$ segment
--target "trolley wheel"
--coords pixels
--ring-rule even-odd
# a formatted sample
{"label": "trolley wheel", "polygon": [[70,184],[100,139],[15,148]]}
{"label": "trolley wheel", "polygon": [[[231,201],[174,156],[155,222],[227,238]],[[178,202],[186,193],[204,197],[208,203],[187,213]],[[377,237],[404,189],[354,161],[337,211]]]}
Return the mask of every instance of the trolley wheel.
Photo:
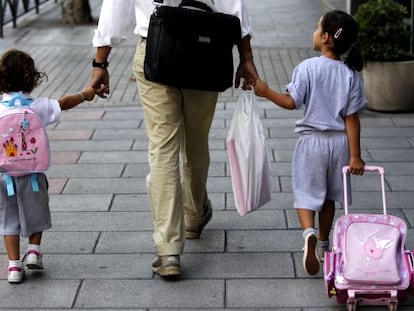
{"label": "trolley wheel", "polygon": [[395,302],[390,302],[388,306],[388,311],[397,311],[397,303]]}
{"label": "trolley wheel", "polygon": [[350,302],[348,303],[347,304],[347,311],[356,311],[356,302]]}

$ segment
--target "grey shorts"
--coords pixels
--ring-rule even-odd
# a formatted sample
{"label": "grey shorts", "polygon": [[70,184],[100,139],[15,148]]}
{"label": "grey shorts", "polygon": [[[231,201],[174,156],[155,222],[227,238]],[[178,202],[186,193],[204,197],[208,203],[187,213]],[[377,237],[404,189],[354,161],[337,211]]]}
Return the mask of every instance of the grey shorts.
{"label": "grey shorts", "polygon": [[0,174],[0,235],[19,235],[23,237],[29,237],[33,234],[39,232],[43,232],[51,227],[51,219],[49,207],[48,184],[46,176],[42,173],[37,173],[39,191],[34,193],[33,189],[31,175],[19,177],[12,177],[15,191],[15,195],[8,196],[4,174]]}
{"label": "grey shorts", "polygon": [[[343,188],[342,167],[349,164],[349,153],[348,140],[345,132],[312,132],[311,134],[305,135],[301,135],[296,145],[292,162],[292,183],[294,194],[294,207],[316,211],[320,211],[323,205],[326,200],[331,200],[336,202],[343,203]],[[350,192],[348,193],[349,205],[351,202]]]}

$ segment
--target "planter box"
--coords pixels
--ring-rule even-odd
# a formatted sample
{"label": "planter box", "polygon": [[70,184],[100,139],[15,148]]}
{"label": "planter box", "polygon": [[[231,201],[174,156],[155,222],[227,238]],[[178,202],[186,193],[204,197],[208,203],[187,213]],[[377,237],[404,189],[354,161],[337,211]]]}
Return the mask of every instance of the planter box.
{"label": "planter box", "polygon": [[368,101],[368,108],[372,110],[386,112],[399,112],[414,111],[414,60],[409,61],[391,62],[367,62],[363,70],[364,87],[365,95]]}

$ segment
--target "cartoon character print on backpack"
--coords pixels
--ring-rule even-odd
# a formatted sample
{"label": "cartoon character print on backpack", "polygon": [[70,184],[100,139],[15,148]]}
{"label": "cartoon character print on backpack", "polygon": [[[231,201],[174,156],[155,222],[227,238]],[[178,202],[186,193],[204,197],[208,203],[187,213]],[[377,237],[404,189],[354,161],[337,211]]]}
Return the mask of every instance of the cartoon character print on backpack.
{"label": "cartoon character print on backpack", "polygon": [[[7,157],[12,157],[23,156],[23,154],[29,155],[31,152],[36,154],[37,148],[31,149],[28,153],[27,148],[27,141],[26,137],[30,134],[30,122],[27,118],[27,112],[26,110],[20,123],[19,129],[17,133],[18,137],[20,137],[20,148],[19,147],[18,142],[19,140],[15,140],[14,136],[15,128],[11,127],[8,129],[10,133],[3,133],[1,134],[3,138],[6,138],[3,144],[4,151]],[[35,145],[36,140],[34,137],[30,137],[30,142]],[[19,148],[22,151],[19,152]]]}
{"label": "cartoon character print on backpack", "polygon": [[27,152],[27,145],[25,133],[26,131],[28,135],[29,133],[30,135],[30,123],[27,118],[27,112],[25,112],[22,120],[20,123],[19,133],[21,137],[21,148],[22,152]]}

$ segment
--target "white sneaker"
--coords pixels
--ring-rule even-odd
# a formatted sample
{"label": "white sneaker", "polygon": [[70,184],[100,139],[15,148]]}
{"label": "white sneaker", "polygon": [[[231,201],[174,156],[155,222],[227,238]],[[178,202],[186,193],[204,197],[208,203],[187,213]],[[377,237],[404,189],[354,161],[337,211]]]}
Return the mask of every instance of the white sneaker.
{"label": "white sneaker", "polygon": [[8,282],[11,283],[21,283],[23,280],[24,275],[24,271],[22,267],[9,267],[8,270]]}
{"label": "white sneaker", "polygon": [[26,254],[24,260],[28,269],[43,269],[42,256],[43,255],[39,252],[35,250],[29,250]]}

